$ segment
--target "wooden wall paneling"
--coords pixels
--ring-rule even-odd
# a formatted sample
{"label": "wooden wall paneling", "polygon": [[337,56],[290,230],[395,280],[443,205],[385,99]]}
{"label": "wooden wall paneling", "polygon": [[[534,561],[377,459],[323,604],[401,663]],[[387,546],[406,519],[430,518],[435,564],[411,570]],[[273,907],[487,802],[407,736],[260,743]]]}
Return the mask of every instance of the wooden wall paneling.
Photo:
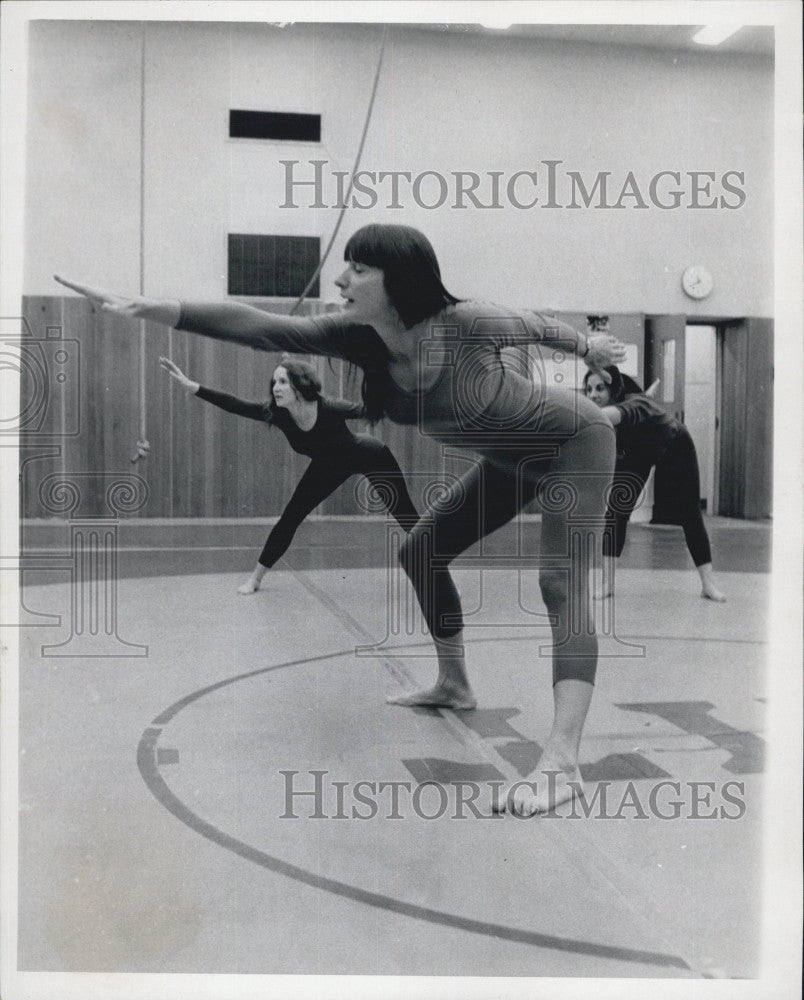
{"label": "wooden wall paneling", "polygon": [[94,335],[98,340],[104,384],[103,447],[103,469],[109,475],[126,477],[137,467],[131,463],[140,433],[140,403],[139,399],[140,353],[139,325],[134,321],[108,313],[103,313],[93,308],[95,323]]}
{"label": "wooden wall paneling", "polygon": [[[192,443],[190,431],[190,409],[199,405],[201,401],[190,396],[170,379],[170,385],[166,391],[170,406],[171,419],[170,454],[171,469],[170,480],[171,484],[170,517],[185,518],[190,517],[192,488],[190,471],[192,463],[190,452]],[[197,378],[190,367],[189,346],[190,335],[185,332],[172,330],[170,336],[170,357],[188,377]]]}
{"label": "wooden wall paneling", "polygon": [[[221,500],[218,508],[224,517],[237,517],[239,466],[237,444],[238,436],[246,431],[246,425],[254,422],[243,417],[219,411],[220,421],[219,453],[217,463],[217,471]],[[220,378],[234,385],[234,394],[239,396],[237,373],[238,354],[243,352],[233,344],[217,343]],[[254,398],[250,388],[246,386],[245,398]]]}
{"label": "wooden wall paneling", "polygon": [[[127,423],[128,408],[133,399],[136,406],[136,382],[133,378],[114,383],[110,381],[109,371],[117,371],[118,375],[125,366],[115,355],[116,341],[110,340],[111,318],[84,299],[77,300],[82,311],[82,344],[87,386],[85,411],[82,415],[84,433],[88,433],[92,443],[90,463],[93,469],[107,473],[113,473],[123,469],[122,461],[109,466],[108,446],[115,423]],[[131,334],[130,325],[126,322],[120,335],[121,342],[127,346]],[[134,437],[129,439],[127,461],[133,455],[137,428],[136,419],[133,427]],[[96,496],[97,513],[109,513],[103,496]]]}
{"label": "wooden wall paneling", "polygon": [[[19,508],[21,517],[43,517],[47,515],[39,500],[37,486],[43,475],[38,466],[45,468],[45,449],[38,445],[37,432],[41,424],[36,412],[45,402],[46,382],[41,377],[37,366],[26,361],[26,351],[35,351],[33,342],[41,336],[40,332],[43,328],[42,317],[42,303],[38,297],[25,296],[21,304],[21,312],[25,322],[20,324],[20,361],[18,425],[20,432],[19,459],[20,479]],[[53,456],[48,461],[48,472],[53,465]]]}
{"label": "wooden wall paneling", "polygon": [[[186,410],[188,439],[186,444],[188,488],[188,511],[190,517],[206,517],[205,495],[206,485],[205,467],[204,463],[207,445],[206,426],[211,417],[212,407],[195,397],[188,397]],[[187,338],[188,361],[186,371],[192,379],[204,385],[216,385],[216,382],[206,362],[207,340],[190,334]]]}
{"label": "wooden wall paneling", "polygon": [[143,517],[170,517],[171,511],[173,460],[172,449],[172,408],[173,381],[159,364],[159,357],[170,355],[172,337],[170,331],[161,324],[145,323],[144,328],[145,358],[144,376],[146,436],[151,448],[147,458],[139,460],[132,468],[147,481],[149,488],[149,501],[141,512]]}
{"label": "wooden wall paneling", "polygon": [[[242,419],[238,421],[238,432],[235,438],[235,447],[237,458],[238,476],[235,484],[237,505],[236,516],[243,517],[255,517],[255,485],[257,480],[259,457],[271,429],[252,420]],[[236,378],[233,383],[242,388],[242,398],[255,401],[268,396],[267,390],[261,393],[257,390],[257,383],[263,372],[255,373],[254,353],[244,350],[238,350],[236,356]],[[241,395],[239,387],[235,394]]]}
{"label": "wooden wall paneling", "polygon": [[29,329],[20,329],[20,389],[19,412],[21,481],[20,486],[20,515],[29,518],[50,518],[59,516],[41,503],[39,492],[40,486],[49,475],[64,471],[64,441],[62,436],[61,397],[48,357],[53,349],[44,343],[48,327],[55,329],[63,327],[61,300],[53,297],[24,297],[21,312]]}
{"label": "wooden wall paneling", "polygon": [[[223,427],[224,419],[233,422],[238,418],[208,405],[203,407],[205,420],[202,439],[204,496],[204,517],[221,517],[222,507],[224,476],[223,463]],[[206,338],[203,344],[207,382],[215,385],[228,384],[222,363],[222,342]]]}
{"label": "wooden wall paneling", "polygon": [[745,481],[745,500],[744,517],[753,519],[770,517],[772,504],[773,443],[773,344],[774,324],[770,319],[751,317],[747,322],[746,362],[745,371],[746,392]]}
{"label": "wooden wall paneling", "polygon": [[[78,406],[78,436],[65,438],[65,468],[81,472],[104,472],[104,411],[107,403],[104,382],[98,371],[98,363],[104,349],[102,317],[85,298],[65,297],[61,300],[66,338],[77,341],[81,367]],[[86,481],[93,496],[87,498],[91,509],[99,513],[109,513],[100,485],[102,481],[99,476]]]}
{"label": "wooden wall paneling", "polygon": [[746,393],[745,380],[747,349],[747,332],[743,322],[729,325],[724,329],[723,348],[723,368],[722,377],[724,388],[722,404],[719,498],[719,513],[725,516],[744,517],[745,451],[746,421]]}

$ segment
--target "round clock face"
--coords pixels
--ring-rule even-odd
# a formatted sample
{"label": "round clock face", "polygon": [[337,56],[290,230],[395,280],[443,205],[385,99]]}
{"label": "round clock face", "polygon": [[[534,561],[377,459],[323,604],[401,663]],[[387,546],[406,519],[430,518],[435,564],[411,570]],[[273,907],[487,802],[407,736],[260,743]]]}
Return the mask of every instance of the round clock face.
{"label": "round clock face", "polygon": [[705,268],[700,266],[690,266],[684,272],[682,276],[682,286],[685,293],[693,299],[702,299],[707,297],[711,293],[713,286],[713,281],[711,273]]}

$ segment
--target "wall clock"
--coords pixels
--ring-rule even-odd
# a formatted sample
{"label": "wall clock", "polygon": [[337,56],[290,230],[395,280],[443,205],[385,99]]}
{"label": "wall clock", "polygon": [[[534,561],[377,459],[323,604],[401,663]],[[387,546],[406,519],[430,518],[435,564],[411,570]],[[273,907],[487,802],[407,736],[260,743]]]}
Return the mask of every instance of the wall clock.
{"label": "wall clock", "polygon": [[713,279],[711,274],[705,267],[694,265],[686,268],[682,276],[682,286],[685,293],[691,298],[698,300],[706,298],[711,292],[713,288]]}

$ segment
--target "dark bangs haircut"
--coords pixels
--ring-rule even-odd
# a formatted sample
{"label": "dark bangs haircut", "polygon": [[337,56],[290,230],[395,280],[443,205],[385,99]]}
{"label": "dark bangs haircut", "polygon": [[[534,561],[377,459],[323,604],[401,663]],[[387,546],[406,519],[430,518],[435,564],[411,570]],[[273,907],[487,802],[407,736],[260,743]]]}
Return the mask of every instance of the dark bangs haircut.
{"label": "dark bangs haircut", "polygon": [[385,291],[407,329],[437,313],[447,305],[460,301],[447,291],[441,281],[439,265],[431,243],[421,232],[411,227],[392,224],[371,224],[360,229],[352,235],[345,248],[344,260],[379,268],[383,271]]}
{"label": "dark bangs haircut", "polygon": [[[313,401],[321,398],[322,384],[314,366],[307,362],[293,359],[288,355],[283,354],[277,368],[282,367],[286,370],[290,384],[297,393],[306,401]],[[275,377],[271,377],[271,397],[269,405],[271,410],[275,412],[278,408],[273,393]]]}
{"label": "dark bangs haircut", "polygon": [[631,377],[620,372],[619,368],[613,364],[600,369],[589,369],[584,376],[583,385],[585,390],[590,376],[596,374],[602,377],[609,387],[611,403],[617,403],[622,401],[626,395],[640,394],[644,392],[641,386]]}

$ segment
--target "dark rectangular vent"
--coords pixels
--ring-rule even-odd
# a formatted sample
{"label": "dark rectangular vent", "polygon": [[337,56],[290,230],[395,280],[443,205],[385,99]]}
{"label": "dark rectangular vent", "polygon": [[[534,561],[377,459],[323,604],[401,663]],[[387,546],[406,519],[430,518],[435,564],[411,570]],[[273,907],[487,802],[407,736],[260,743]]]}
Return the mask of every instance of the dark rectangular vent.
{"label": "dark rectangular vent", "polygon": [[285,113],[244,110],[230,110],[229,135],[235,138],[242,138],[299,141],[320,142],[321,116],[312,114]]}
{"label": "dark rectangular vent", "polygon": [[[228,239],[228,295],[290,297],[300,295],[317,268],[320,260],[320,237],[237,234],[229,234]],[[307,294],[313,298],[319,297],[319,281],[317,280]]]}

